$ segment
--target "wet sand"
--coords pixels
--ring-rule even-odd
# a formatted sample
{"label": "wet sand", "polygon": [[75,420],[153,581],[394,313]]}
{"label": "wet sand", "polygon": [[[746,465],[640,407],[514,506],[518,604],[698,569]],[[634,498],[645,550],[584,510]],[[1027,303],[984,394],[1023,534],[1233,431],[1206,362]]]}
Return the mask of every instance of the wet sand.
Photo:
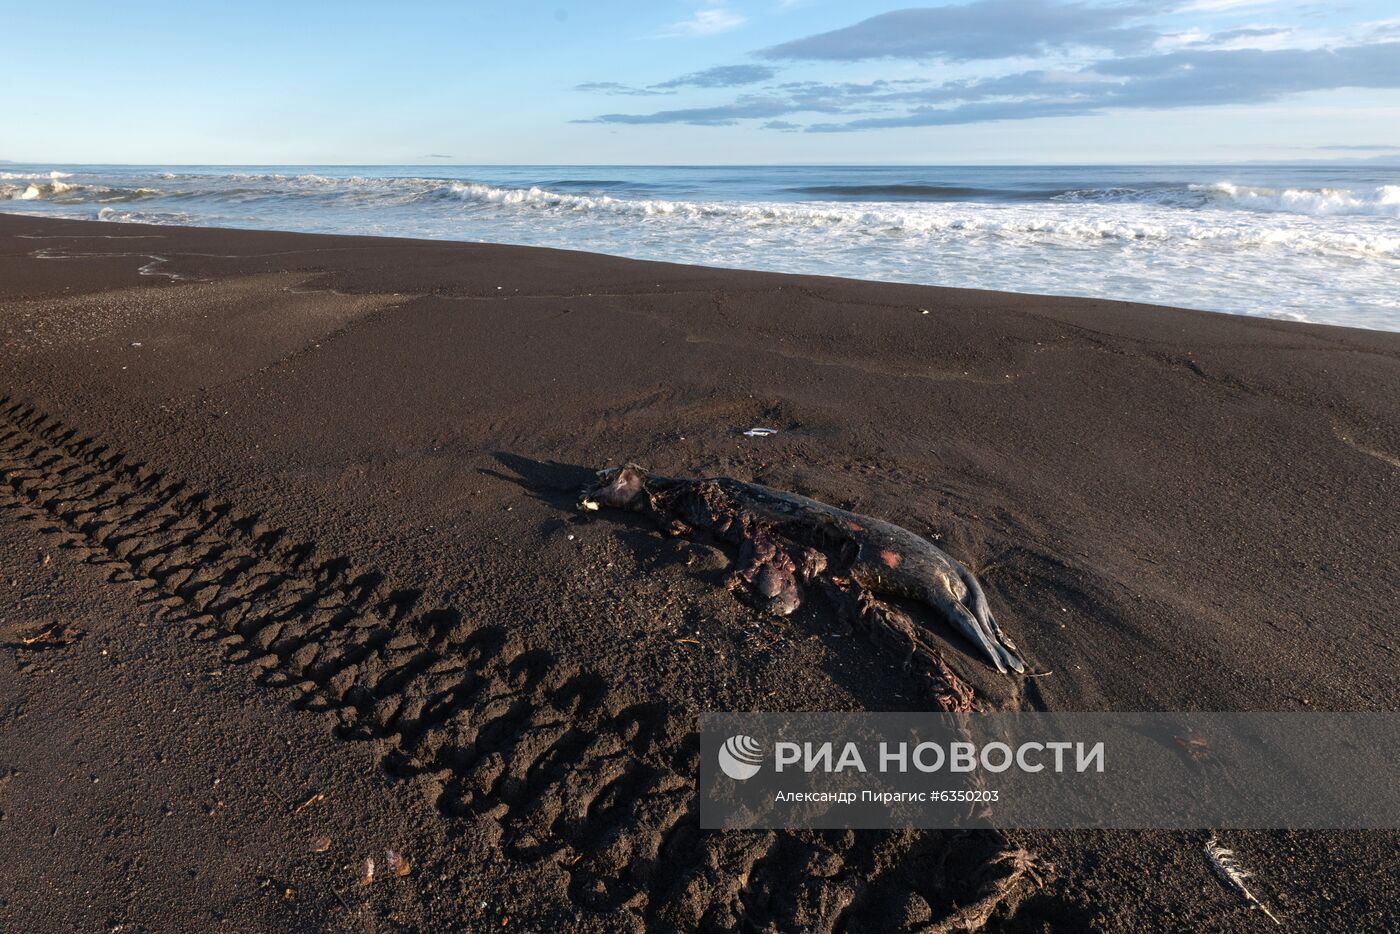
{"label": "wet sand", "polygon": [[[787,620],[761,617],[724,589],[730,556],[619,516],[581,517],[572,504],[591,470],[632,460],[669,475],[728,475],[794,491],[927,534],[978,574],[1003,625],[1045,678],[1001,679],[950,636],[949,660],[991,706],[1062,710],[1395,710],[1400,573],[1400,336],[1136,305],[678,266],[522,247],[41,220],[0,215],[0,586],[0,812],[15,861],[0,886],[0,928],[7,930],[486,930],[765,929],[920,930],[967,903],[981,843],[937,834],[715,835],[693,829],[694,713],[728,709],[918,709],[918,688],[879,647],[849,636],[815,600]],[[991,918],[991,930],[1272,930],[1215,881],[1201,856],[1202,833],[1012,833],[1053,871]],[[1387,930],[1400,912],[1393,833],[1222,833],[1293,929]],[[384,850],[402,850],[414,871],[392,877]],[[367,856],[380,867],[372,885],[356,882]],[[73,632],[23,644],[51,622]]]}

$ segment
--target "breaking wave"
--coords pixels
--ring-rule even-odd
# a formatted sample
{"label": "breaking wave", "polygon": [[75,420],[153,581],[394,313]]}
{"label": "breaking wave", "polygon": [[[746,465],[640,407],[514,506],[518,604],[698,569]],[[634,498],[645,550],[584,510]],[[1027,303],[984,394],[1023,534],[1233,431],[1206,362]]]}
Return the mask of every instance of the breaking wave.
{"label": "breaking wave", "polygon": [[111,202],[130,201],[159,197],[163,192],[152,188],[125,188],[64,182],[56,179],[69,176],[55,172],[51,181],[31,181],[19,184],[0,183],[0,201],[50,201],[72,204],[95,203],[103,204]]}
{"label": "breaking wave", "polygon": [[32,172],[22,172],[0,171],[0,180],[13,180],[58,179],[71,177],[71,173],[55,171],[42,172],[38,173]]}
{"label": "breaking wave", "polygon": [[199,216],[181,212],[167,211],[134,211],[105,206],[97,212],[97,220],[125,223],[142,223],[146,224],[199,226],[202,220]]}
{"label": "breaking wave", "polygon": [[894,184],[823,185],[793,187],[786,190],[799,194],[825,196],[841,200],[916,200],[993,199],[1010,198],[1029,200],[1046,195],[1032,191],[1026,192],[1006,189],[923,184],[917,183],[898,183]]}
{"label": "breaking wave", "polygon": [[[1366,234],[1291,226],[1267,226],[1212,223],[1197,215],[1154,214],[1086,216],[1079,212],[1008,206],[988,209],[959,203],[919,205],[865,205],[857,207],[837,202],[797,203],[766,202],[746,203],[630,199],[562,193],[540,188],[504,188],[475,183],[453,183],[445,190],[465,201],[570,212],[601,212],[638,218],[675,217],[699,222],[730,220],[754,227],[781,225],[812,228],[854,229],[873,235],[927,234],[958,231],[991,235],[1056,237],[1084,240],[1160,240],[1226,241],[1240,245],[1279,246],[1302,250],[1380,255],[1400,254],[1400,230]],[[434,188],[430,196],[439,196],[445,192]]]}
{"label": "breaking wave", "polygon": [[879,201],[936,201],[1019,202],[1049,201],[1091,203],[1151,204],[1182,208],[1233,207],[1259,211],[1321,216],[1344,215],[1400,217],[1400,185],[1384,185],[1361,191],[1343,188],[1273,188],[1241,185],[1223,181],[1207,184],[1172,184],[1045,189],[931,185],[915,183],[875,185],[828,185],[793,187],[786,190],[799,194],[829,197],[836,200]]}
{"label": "breaking wave", "polygon": [[1368,191],[1335,188],[1301,189],[1287,188],[1283,189],[1243,186],[1225,182],[1219,182],[1202,189],[1224,204],[1260,211],[1302,214],[1316,216],[1351,215],[1392,217],[1400,219],[1400,185],[1382,185]]}

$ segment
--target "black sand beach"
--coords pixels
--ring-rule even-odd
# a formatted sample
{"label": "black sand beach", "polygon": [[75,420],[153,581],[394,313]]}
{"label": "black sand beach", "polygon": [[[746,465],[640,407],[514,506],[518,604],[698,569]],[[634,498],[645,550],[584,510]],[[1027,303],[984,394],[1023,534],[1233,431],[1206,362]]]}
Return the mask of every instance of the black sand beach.
{"label": "black sand beach", "polygon": [[[619,515],[581,516],[574,498],[594,469],[631,460],[675,476],[726,475],[800,493],[927,534],[977,572],[1003,625],[1044,678],[1003,678],[951,643],[948,659],[988,706],[1048,710],[1396,710],[1400,591],[1400,335],[1126,304],[689,267],[519,247],[0,217],[0,824],[11,862],[0,880],[0,929],[7,931],[950,930],[986,875],[984,840],[938,833],[702,834],[694,820],[695,715],[702,710],[920,710],[917,688],[887,653],[846,633],[817,601],[784,620],[758,615],[723,587],[731,557]],[[1043,884],[1023,886],[991,915],[988,931],[1274,930],[1213,878],[1198,833],[1014,832],[1010,838],[1037,858]],[[1400,865],[1394,833],[1224,832],[1290,930],[1392,931],[1400,913]],[[387,848],[413,863],[401,878],[384,865]],[[378,860],[376,882],[356,882],[366,856]]]}

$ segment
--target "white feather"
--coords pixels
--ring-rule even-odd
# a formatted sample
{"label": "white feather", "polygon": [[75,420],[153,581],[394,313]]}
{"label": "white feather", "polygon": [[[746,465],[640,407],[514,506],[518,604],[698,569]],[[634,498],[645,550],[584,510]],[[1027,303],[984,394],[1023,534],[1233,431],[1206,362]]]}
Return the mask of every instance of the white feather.
{"label": "white feather", "polygon": [[1205,844],[1205,853],[1216,872],[1232,887],[1237,890],[1252,909],[1257,907],[1278,926],[1280,923],[1267,906],[1254,895],[1245,884],[1245,880],[1252,877],[1251,873],[1243,869],[1236,860],[1233,851],[1220,845],[1213,835]]}

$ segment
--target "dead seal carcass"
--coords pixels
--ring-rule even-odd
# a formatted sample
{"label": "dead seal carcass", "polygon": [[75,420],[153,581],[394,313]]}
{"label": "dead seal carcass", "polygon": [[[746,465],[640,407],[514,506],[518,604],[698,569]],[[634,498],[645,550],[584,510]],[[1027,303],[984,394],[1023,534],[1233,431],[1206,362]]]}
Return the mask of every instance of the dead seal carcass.
{"label": "dead seal carcass", "polygon": [[767,610],[786,616],[800,605],[803,587],[819,589],[832,599],[843,616],[879,640],[905,653],[910,666],[932,679],[940,705],[946,709],[970,709],[971,689],[951,672],[936,649],[906,614],[876,598],[878,594],[910,598],[936,609],[1001,672],[1025,670],[1014,645],[997,624],[981,586],[970,571],[926,539],[889,522],[852,513],[806,497],[725,477],[688,480],[654,475],[635,464],[599,470],[596,481],[583,493],[579,506],[592,510],[604,506],[648,514],[671,534],[686,535],[698,530],[740,547],[736,576],[751,586]]}

